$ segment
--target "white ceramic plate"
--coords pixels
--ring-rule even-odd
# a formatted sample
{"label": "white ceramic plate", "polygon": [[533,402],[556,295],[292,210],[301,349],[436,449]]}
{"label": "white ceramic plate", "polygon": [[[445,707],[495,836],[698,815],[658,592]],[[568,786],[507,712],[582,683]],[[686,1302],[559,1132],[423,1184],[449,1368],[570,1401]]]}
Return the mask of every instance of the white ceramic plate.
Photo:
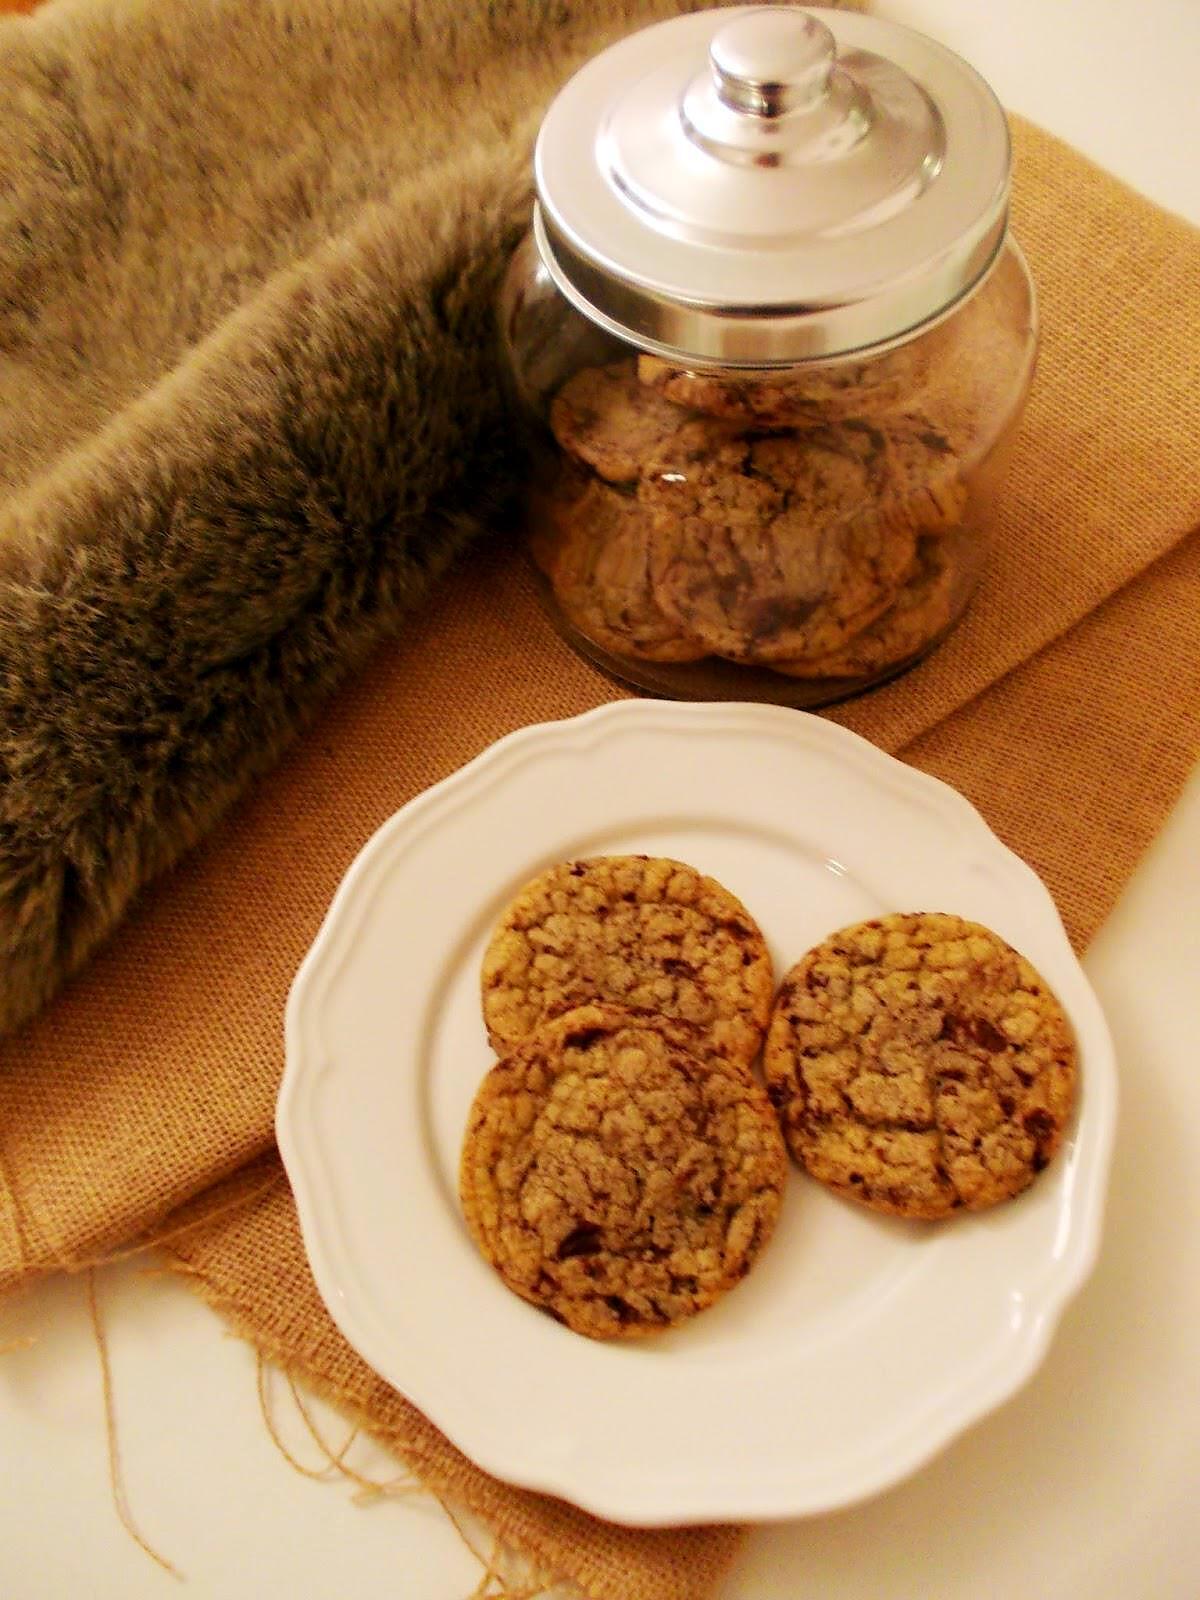
{"label": "white ceramic plate", "polygon": [[[612,1520],[645,1525],[794,1516],[842,1506],[894,1483],[1016,1390],[1038,1366],[1063,1308],[1087,1276],[1097,1251],[1115,1116],[1115,1074],[1108,1031],[1046,890],[960,795],[825,720],[778,707],[625,701],[572,720],[522,729],[404,808],[378,831],[349,871],[291,991],[277,1129],[314,1275],[331,1314],[352,1346],[476,1462],[502,1479],[555,1494]],[[678,857],[717,877],[743,900],[764,929],[779,973],[833,928],[899,908],[953,910],[989,925],[1029,956],[1060,995],[1082,1047],[1082,1090],[1077,1122],[1062,1153],[1029,1192],[1001,1209],[932,1226],[892,1221],[836,1199],[796,1171],[776,1236],[748,1279],[711,1309],[674,1332],[626,1344],[600,1344],[573,1334],[508,1292],[472,1246],[457,1204],[457,1163],[468,1107],[492,1058],[481,1022],[477,973],[488,930],[511,894],[543,866],[575,855],[637,851]]]}

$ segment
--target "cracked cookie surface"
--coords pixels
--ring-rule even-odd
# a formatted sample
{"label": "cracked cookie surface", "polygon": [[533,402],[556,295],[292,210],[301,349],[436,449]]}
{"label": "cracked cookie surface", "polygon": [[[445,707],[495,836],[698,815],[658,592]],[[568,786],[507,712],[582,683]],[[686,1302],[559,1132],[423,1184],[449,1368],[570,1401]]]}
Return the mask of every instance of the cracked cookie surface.
{"label": "cracked cookie surface", "polygon": [[692,1053],[703,1044],[694,1028],[600,1004],[578,1008],[548,1023],[487,1073],[471,1109],[460,1167],[460,1196],[470,1230],[483,1254],[513,1291],[583,1334],[600,1339],[643,1335],[668,1328],[705,1309],[744,1277],[775,1228],[789,1167],[777,1119],[762,1089],[746,1068]]}
{"label": "cracked cookie surface", "polygon": [[915,1218],[935,1219],[961,1208],[983,1210],[1025,1189],[1058,1151],[1073,1108],[1078,1068],[1073,1035],[1056,997],[1028,961],[990,930],[954,915],[906,912],[847,927],[810,951],[786,976],[777,997],[764,1056],[764,1074],[793,1156],[820,1182],[879,1211]]}
{"label": "cracked cookie surface", "polygon": [[491,1043],[499,1055],[529,1035],[548,1018],[590,1001],[604,1001],[685,1021],[699,1029],[704,1049],[747,1066],[757,1055],[770,1012],[774,972],[761,931],[742,903],[719,883],[684,864],[667,858],[613,855],[561,863],[546,870],[520,890],[496,924],[482,962],[482,1012]]}

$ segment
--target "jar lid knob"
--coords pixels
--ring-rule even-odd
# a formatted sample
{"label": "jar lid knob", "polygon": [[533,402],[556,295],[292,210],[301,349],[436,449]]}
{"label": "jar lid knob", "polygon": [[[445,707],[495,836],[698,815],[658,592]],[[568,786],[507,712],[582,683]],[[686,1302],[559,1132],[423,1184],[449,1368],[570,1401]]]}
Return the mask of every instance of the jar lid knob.
{"label": "jar lid knob", "polygon": [[832,32],[817,18],[797,8],[767,6],[740,17],[719,30],[710,43],[709,58],[718,97],[728,107],[768,119],[811,106],[826,93],[836,58],[836,43]]}

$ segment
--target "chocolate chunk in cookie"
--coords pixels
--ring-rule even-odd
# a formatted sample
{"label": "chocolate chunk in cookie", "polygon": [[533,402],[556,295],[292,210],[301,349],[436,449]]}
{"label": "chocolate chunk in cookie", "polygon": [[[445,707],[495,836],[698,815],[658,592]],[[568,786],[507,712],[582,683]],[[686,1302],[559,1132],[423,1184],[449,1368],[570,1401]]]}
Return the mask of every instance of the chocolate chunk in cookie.
{"label": "chocolate chunk in cookie", "polygon": [[592,1001],[605,1001],[686,1021],[699,1029],[704,1050],[747,1065],[759,1052],[773,993],[773,970],[762,933],[740,901],[710,877],[671,859],[629,855],[596,857],[553,866],[523,887],[502,915],[487,945],[482,966],[483,1015],[493,1047],[501,1054],[534,1032],[547,1018]]}
{"label": "chocolate chunk in cookie", "polygon": [[510,1289],[581,1333],[598,1339],[639,1336],[670,1328],[707,1307],[744,1277],[772,1233],[781,1206],[788,1164],[776,1117],[763,1091],[745,1068],[694,1054],[698,1035],[684,1025],[629,1015],[615,1007],[592,1004],[551,1021],[488,1073],[473,1103],[461,1159],[460,1193],[467,1224],[481,1251]]}
{"label": "chocolate chunk in cookie", "polygon": [[786,975],[774,1009],[763,1062],[769,1094],[779,1113],[792,1155],[820,1182],[877,1210],[913,1218],[939,1218],[959,1208],[983,1209],[1020,1193],[1057,1153],[1071,1115],[1078,1069],[1072,1032],[1057,999],[1031,965],[992,931],[954,915],[913,913],[888,916],[841,930],[812,950]]}

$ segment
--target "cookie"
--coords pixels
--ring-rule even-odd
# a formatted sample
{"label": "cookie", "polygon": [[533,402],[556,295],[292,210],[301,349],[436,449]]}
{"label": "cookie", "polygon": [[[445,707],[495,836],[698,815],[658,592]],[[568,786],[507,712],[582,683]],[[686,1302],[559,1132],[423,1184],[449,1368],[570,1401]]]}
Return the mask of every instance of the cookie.
{"label": "cookie", "polygon": [[886,467],[880,498],[880,516],[888,525],[905,527],[921,535],[960,531],[970,496],[949,433],[928,417],[909,411],[884,428]]}
{"label": "cookie", "polygon": [[610,1002],[688,1022],[698,1029],[704,1051],[747,1065],[759,1052],[773,996],[773,970],[762,934],[741,902],[714,880],[679,862],[638,855],[613,855],[562,863],[546,870],[522,888],[498,920],[481,963],[483,1014],[492,1046],[501,1054],[530,1035],[548,1018],[592,1001]]}
{"label": "cookie", "polygon": [[565,383],[551,403],[549,414],[550,429],[560,446],[575,460],[585,463],[610,483],[632,483],[639,478],[647,461],[653,459],[664,441],[679,427],[684,416],[676,406],[638,383],[633,359],[598,368],[583,368]]}
{"label": "cookie", "polygon": [[769,1096],[779,1111],[790,1151],[816,1180],[876,1210],[911,1218],[935,1219],[961,1208],[976,1210],[997,1204],[1023,1191],[1059,1150],[1074,1101],[1077,1067],[1072,1031],[1054,994],[1027,961],[989,929],[949,914],[896,914],[843,929],[809,952],[786,976],[775,1005],[763,1061]]}
{"label": "cookie", "polygon": [[753,374],[688,372],[649,355],[638,358],[638,376],[643,385],[679,405],[728,422],[780,430],[811,428],[827,424],[876,429],[886,436],[891,448],[885,497],[916,518],[912,526],[925,533],[959,525],[967,498],[951,440],[956,430],[935,420],[918,406],[923,399],[941,400],[944,411],[952,393],[935,357],[947,357],[940,331],[872,360],[785,372]]}
{"label": "cookie", "polygon": [[693,1054],[697,1035],[684,1025],[634,1016],[615,1007],[591,1004],[547,1024],[487,1074],[472,1106],[461,1159],[460,1194],[466,1222],[481,1251],[510,1289],[580,1333],[598,1339],[634,1337],[664,1330],[705,1309],[745,1276],[775,1228],[789,1167],[777,1119],[762,1089],[746,1069]]}
{"label": "cookie", "polygon": [[616,655],[661,662],[692,662],[708,654],[705,645],[684,635],[675,622],[667,618],[654,598],[649,575],[650,516],[640,502],[594,477],[580,486],[566,478],[560,491],[544,502],[540,510],[541,528],[531,541],[535,560],[550,579],[561,613],[584,636]]}
{"label": "cookie", "polygon": [[893,604],[851,641],[833,654],[790,663],[774,662],[771,670],[793,678],[864,678],[907,661],[938,637],[951,621],[962,553],[953,541],[942,539],[921,540],[913,574],[900,590]]}
{"label": "cookie", "polygon": [[654,518],[649,566],[655,599],[663,612],[684,633],[728,660],[763,664],[831,653],[864,629],[890,605],[913,560],[916,534],[899,519],[885,524],[874,510],[880,472],[886,468],[884,442],[877,430],[833,427],[769,436],[704,419],[693,419],[674,434],[638,491]]}
{"label": "cookie", "polygon": [[908,404],[925,389],[936,369],[927,345],[918,341],[871,359],[799,366],[779,371],[717,371],[689,370],[645,354],[638,357],[637,374],[642,385],[678,406],[737,423],[779,428],[805,427],[857,417],[879,419]]}

